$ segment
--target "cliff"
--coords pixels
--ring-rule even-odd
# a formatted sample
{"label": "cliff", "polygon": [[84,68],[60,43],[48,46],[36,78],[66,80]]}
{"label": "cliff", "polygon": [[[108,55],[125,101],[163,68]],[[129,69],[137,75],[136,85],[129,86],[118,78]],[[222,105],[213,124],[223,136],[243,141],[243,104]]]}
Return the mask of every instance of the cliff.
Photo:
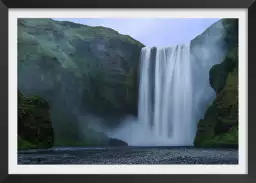
{"label": "cliff", "polygon": [[[45,98],[51,108],[50,113],[55,131],[55,139],[57,144],[73,143],[85,138],[84,134],[92,136],[96,136],[93,131],[86,126],[87,122],[83,115],[92,114],[103,117],[106,121],[105,124],[109,126],[117,124],[115,119],[127,114],[136,114],[137,110],[138,62],[139,64],[140,50],[144,45],[127,35],[123,35],[112,29],[103,27],[93,27],[65,21],[55,21],[51,19],[18,19],[18,89],[27,96],[37,95]],[[93,138],[93,141],[98,139]]]}
{"label": "cliff", "polygon": [[[226,53],[223,60],[220,64],[214,65],[211,69],[209,75],[209,83],[216,93],[216,97],[205,113],[204,118],[199,121],[198,126],[197,132],[194,143],[198,147],[238,147],[238,20],[234,19],[225,19],[218,22],[218,23],[222,23],[226,30],[225,35],[223,38],[225,47]],[[214,29],[214,25],[210,28]]]}
{"label": "cliff", "polygon": [[35,148],[49,148],[53,146],[54,142],[54,131],[52,125],[52,123],[49,112],[49,106],[47,102],[42,98],[38,96],[28,97],[24,97],[21,92],[18,91],[18,149]]}

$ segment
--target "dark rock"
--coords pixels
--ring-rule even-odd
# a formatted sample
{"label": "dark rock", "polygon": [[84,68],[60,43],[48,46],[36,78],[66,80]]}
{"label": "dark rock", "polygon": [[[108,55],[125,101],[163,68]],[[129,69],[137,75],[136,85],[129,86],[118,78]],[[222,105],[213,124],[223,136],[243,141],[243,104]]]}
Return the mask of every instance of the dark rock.
{"label": "dark rock", "polygon": [[238,68],[238,46],[235,44],[233,48],[229,50],[229,51],[226,57],[222,63],[213,66],[210,71],[210,83],[212,87],[216,92],[217,94],[221,92],[225,86],[226,85],[226,81],[230,72],[232,72],[234,68]]}
{"label": "dark rock", "polygon": [[109,146],[128,146],[128,143],[125,142],[119,139],[111,138],[109,140]]}

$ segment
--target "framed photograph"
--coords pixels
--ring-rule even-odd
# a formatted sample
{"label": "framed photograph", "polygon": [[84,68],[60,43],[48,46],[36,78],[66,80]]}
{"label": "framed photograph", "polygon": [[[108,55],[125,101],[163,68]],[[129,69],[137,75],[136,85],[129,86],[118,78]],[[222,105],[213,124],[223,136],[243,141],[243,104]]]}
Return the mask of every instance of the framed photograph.
{"label": "framed photograph", "polygon": [[141,181],[165,181],[170,181],[175,177],[175,181],[224,182],[255,182],[255,149],[253,145],[255,124],[249,122],[247,94],[249,73],[248,59],[252,60],[252,50],[249,58],[248,49],[254,45],[254,21],[255,4],[253,0],[245,0],[241,2],[228,0],[216,1],[207,3],[201,0],[172,2],[162,0],[155,2],[138,1],[133,0],[125,2],[111,0],[107,1],[100,0],[92,2],[68,1],[28,1],[3,0],[0,4],[1,34],[1,80],[4,87],[2,101],[1,142],[0,182],[68,181],[104,181],[108,179],[115,180],[115,174],[117,180],[135,181],[136,176]]}

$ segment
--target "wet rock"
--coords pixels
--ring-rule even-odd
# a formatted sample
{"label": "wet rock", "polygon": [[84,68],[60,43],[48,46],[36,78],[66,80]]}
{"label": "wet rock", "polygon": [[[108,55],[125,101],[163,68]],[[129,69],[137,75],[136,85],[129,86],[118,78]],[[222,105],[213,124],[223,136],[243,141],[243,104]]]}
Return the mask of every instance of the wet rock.
{"label": "wet rock", "polygon": [[119,139],[111,138],[109,140],[109,146],[128,146],[128,143]]}

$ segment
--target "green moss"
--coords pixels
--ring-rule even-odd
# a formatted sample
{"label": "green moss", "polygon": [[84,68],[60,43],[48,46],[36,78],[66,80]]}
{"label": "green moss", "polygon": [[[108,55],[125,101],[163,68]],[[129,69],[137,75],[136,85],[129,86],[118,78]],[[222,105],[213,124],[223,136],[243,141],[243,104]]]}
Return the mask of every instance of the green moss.
{"label": "green moss", "polygon": [[210,71],[210,83],[213,89],[218,93],[221,91],[222,91],[226,84],[227,78],[229,74],[229,73],[233,71],[233,69],[238,68],[238,46],[234,46],[236,47],[229,51],[226,57],[222,63],[213,66]]}
{"label": "green moss", "polygon": [[[57,144],[68,145],[83,141],[83,133],[79,125],[86,122],[80,121],[72,112],[77,111],[83,113],[91,113],[106,118],[110,117],[117,118],[126,114],[136,114],[137,110],[137,81],[131,81],[136,78],[139,61],[140,50],[144,45],[127,35],[123,35],[112,29],[98,26],[94,27],[66,21],[57,21],[50,19],[40,19],[23,18],[18,20],[18,66],[19,88],[23,91],[29,93],[36,93],[47,99],[51,108],[51,121],[53,121],[54,131],[54,139]],[[33,117],[37,110],[33,110],[33,106],[25,104],[19,109],[20,113],[20,118],[29,121],[34,121]],[[86,137],[86,144],[99,143],[95,138]],[[106,125],[110,126],[114,124],[113,120],[107,120]],[[29,122],[31,127],[37,128],[35,123]],[[33,98],[32,103],[37,103]],[[34,137],[35,133],[29,136]],[[29,142],[34,140],[29,138]],[[36,140],[32,143],[38,143]]]}
{"label": "green moss", "polygon": [[[36,83],[43,88],[48,88],[53,87],[48,92],[52,94],[56,91],[58,86],[69,88],[71,84],[65,84],[71,80],[66,77],[67,82],[63,78],[59,81],[56,80],[56,75],[66,75],[67,72],[74,78],[72,83],[79,83],[78,86],[71,87],[79,87],[79,90],[83,90],[83,94],[79,93],[79,96],[82,95],[81,108],[85,109],[98,115],[112,114],[111,115],[135,114],[137,110],[137,103],[136,99],[138,94],[137,86],[137,82],[127,82],[127,78],[131,79],[136,77],[129,74],[136,75],[139,61],[140,50],[144,45],[127,35],[123,35],[112,29],[99,26],[93,27],[65,21],[55,21],[51,19],[19,19],[18,24],[18,39],[19,81],[20,85],[27,85]],[[32,78],[30,82],[26,79],[28,74]],[[42,80],[40,75],[45,76],[45,80]],[[73,94],[78,96],[78,93]]]}
{"label": "green moss", "polygon": [[18,150],[28,149],[32,149],[36,148],[36,145],[29,142],[30,141],[22,140],[20,136],[18,136]]}
{"label": "green moss", "polygon": [[238,145],[238,128],[237,126],[233,126],[228,132],[215,136],[211,138],[204,139],[198,146],[201,147],[237,147]]}
{"label": "green moss", "polygon": [[38,96],[28,97],[24,97],[19,90],[18,93],[18,149],[31,148],[48,148],[53,146],[54,139],[53,138],[53,130],[51,121],[49,113],[49,106],[47,102],[42,98]]}
{"label": "green moss", "polygon": [[238,51],[237,46],[229,51],[223,63],[213,67],[210,73],[212,76],[212,80],[211,85],[216,91],[216,98],[211,105],[207,110],[203,119],[199,121],[197,133],[194,142],[195,146],[200,147],[226,147],[230,146],[237,147],[238,145]]}

